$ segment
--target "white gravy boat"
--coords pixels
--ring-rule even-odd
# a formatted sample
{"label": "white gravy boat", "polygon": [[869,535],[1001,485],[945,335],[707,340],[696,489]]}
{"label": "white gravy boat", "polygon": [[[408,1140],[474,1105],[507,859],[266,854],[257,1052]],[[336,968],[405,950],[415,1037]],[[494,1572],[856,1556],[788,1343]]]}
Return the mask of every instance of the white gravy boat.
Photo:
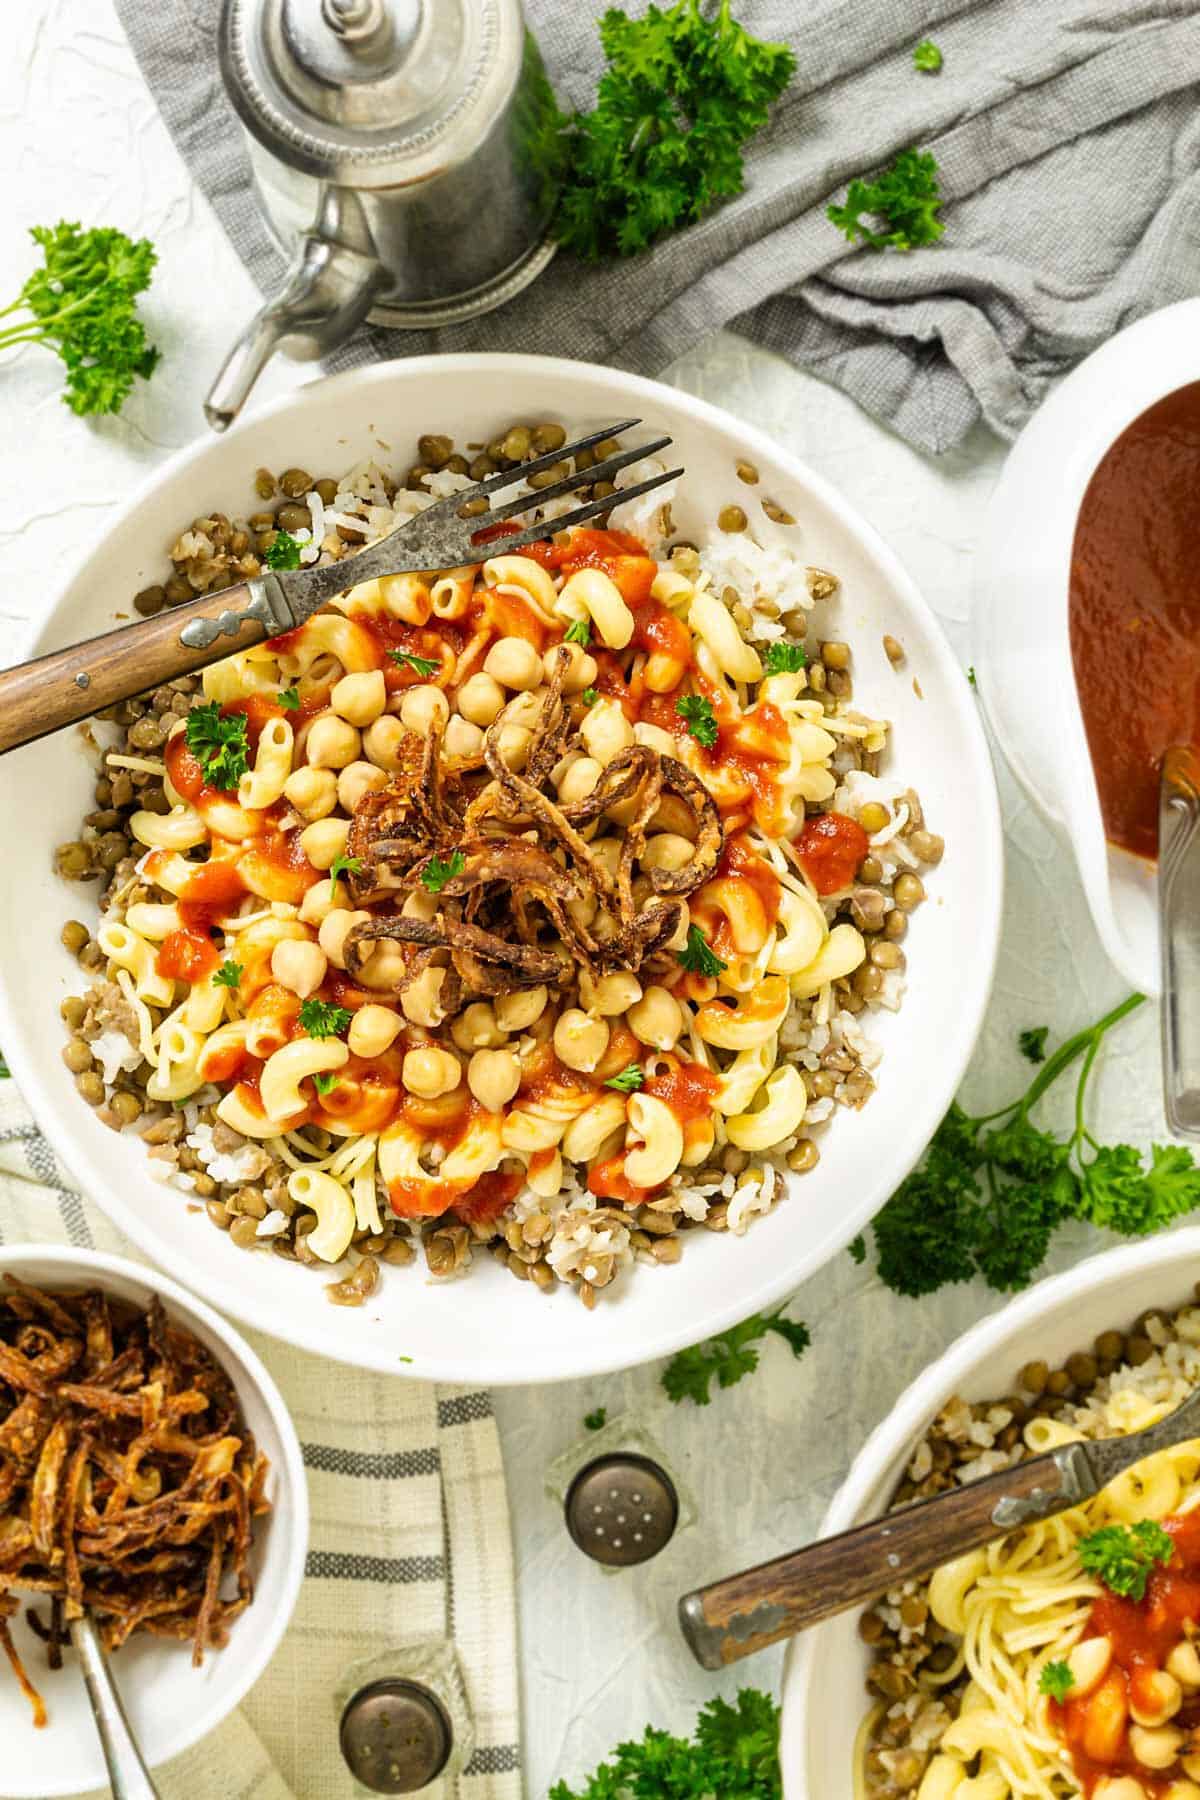
{"label": "white gravy boat", "polygon": [[1077,518],[1090,478],[1115,439],[1157,400],[1200,378],[1200,298],[1162,309],[1122,331],[1083,362],[1046,400],[1015,444],[992,496],[976,560],[974,608],[974,651],[978,684],[992,728],[1010,765],[1032,798],[1069,835],[1096,928],[1112,961],[1138,991],[1156,995],[1161,987],[1155,868],[1106,842],[1099,799],[1076,689],[1069,634],[1069,574]]}

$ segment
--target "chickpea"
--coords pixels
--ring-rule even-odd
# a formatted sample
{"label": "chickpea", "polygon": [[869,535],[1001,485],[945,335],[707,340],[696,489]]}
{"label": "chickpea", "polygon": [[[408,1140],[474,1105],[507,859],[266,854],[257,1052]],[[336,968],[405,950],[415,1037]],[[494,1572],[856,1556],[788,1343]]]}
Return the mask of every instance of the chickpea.
{"label": "chickpea", "polygon": [[467,1072],[468,1085],[475,1099],[490,1112],[499,1112],[516,1095],[520,1082],[520,1066],[516,1056],[509,1049],[479,1049],[472,1055]]}
{"label": "chickpea", "polygon": [[398,772],[401,767],[401,746],[407,734],[400,720],[393,715],[385,714],[371,724],[362,735],[362,749],[365,757],[373,764],[389,772]]}
{"label": "chickpea", "polygon": [[564,804],[574,804],[588,797],[594,790],[603,772],[601,764],[590,756],[581,756],[567,766],[556,785],[559,801]]}
{"label": "chickpea", "polygon": [[407,1090],[421,1098],[435,1099],[454,1090],[459,1085],[462,1075],[461,1065],[452,1054],[434,1045],[422,1045],[405,1053],[402,1065],[402,1079]]}
{"label": "chickpea", "polygon": [[444,746],[447,755],[467,759],[475,759],[482,755],[484,744],[484,734],[480,727],[459,715],[450,715],[445,731]]}
{"label": "chickpea", "polygon": [[683,1030],[683,1013],[678,1001],[665,987],[653,985],[645,990],[642,998],[629,1008],[626,1017],[630,1028],[641,1042],[663,1051],[673,1048]]}
{"label": "chickpea", "polygon": [[334,685],[330,697],[330,703],[335,713],[343,720],[356,727],[368,726],[384,712],[388,697],[383,671],[377,669],[347,674]]}
{"label": "chickpea", "polygon": [[1166,1659],[1166,1670],[1185,1689],[1200,1690],[1200,1655],[1194,1643],[1184,1640],[1175,1646]]}
{"label": "chickpea", "polygon": [[409,983],[400,996],[400,1006],[405,1018],[416,1025],[431,1029],[441,1024],[446,1016],[446,1009],[441,1000],[441,990],[446,977],[446,969],[439,967],[427,967],[416,979]]}
{"label": "chickpea", "polygon": [[505,637],[497,640],[491,647],[484,661],[484,672],[504,687],[517,690],[530,690],[540,685],[543,673],[542,661],[533,645],[525,639],[517,637]]}
{"label": "chickpea", "polygon": [[547,990],[545,985],[497,996],[493,1004],[494,1018],[501,1033],[515,1033],[527,1030],[541,1015],[547,1002]]}
{"label": "chickpea", "polygon": [[376,990],[395,992],[408,975],[409,966],[403,950],[398,944],[384,940],[377,943],[359,978],[364,986]]}
{"label": "chickpea", "polygon": [[359,1008],[353,1015],[347,1035],[348,1048],[355,1054],[364,1057],[378,1056],[389,1048],[402,1028],[402,1017],[389,1007],[372,1002]]}
{"label": "chickpea", "polygon": [[553,1036],[554,1049],[560,1061],[569,1068],[583,1072],[594,1071],[607,1049],[610,1033],[608,1025],[601,1019],[592,1018],[577,1008],[570,1008],[561,1014],[555,1025]]}
{"label": "chickpea", "polygon": [[684,867],[694,859],[695,847],[691,841],[680,835],[668,832],[656,835],[648,839],[640,855],[640,864],[643,869],[657,869],[676,871]]}
{"label": "chickpea", "polygon": [[601,699],[587,711],[581,724],[580,732],[589,755],[605,766],[623,750],[629,748],[635,741],[633,729],[619,704],[613,700]]}
{"label": "chickpea", "polygon": [[309,861],[316,869],[328,870],[337,856],[345,854],[350,821],[344,818],[326,817],[306,827],[299,835],[299,843]]}
{"label": "chickpea", "polygon": [[405,727],[423,737],[429,736],[436,718],[445,723],[449,716],[449,704],[445,694],[436,685],[423,683],[403,690],[399,711],[401,720]]}
{"label": "chickpea", "polygon": [[361,744],[360,732],[354,726],[333,714],[326,714],[317,718],[310,727],[305,742],[304,754],[308,763],[316,768],[341,769],[359,758]]}
{"label": "chickpea", "polygon": [[328,961],[326,954],[315,942],[292,939],[284,939],[275,945],[271,959],[271,971],[274,979],[303,999],[309,997],[318,990],[327,973]]}
{"label": "chickpea", "polygon": [[506,705],[503,715],[504,723],[532,730],[537,724],[541,716],[543,700],[547,691],[543,688],[518,692]]}
{"label": "chickpea", "polygon": [[597,661],[577,643],[572,642],[553,646],[543,656],[543,669],[546,681],[551,679],[561,654],[565,650],[570,656],[562,681],[562,692],[569,697],[579,693],[595,683],[598,673]]}
{"label": "chickpea", "polygon": [[432,922],[440,906],[439,897],[422,887],[414,890],[406,896],[401,909],[402,917],[418,919],[426,923]]}
{"label": "chickpea", "polygon": [[368,792],[377,791],[386,784],[386,776],[383,770],[364,760],[358,760],[347,765],[338,775],[336,785],[337,801],[346,813],[353,813]]}
{"label": "chickpea", "polygon": [[469,1004],[451,1024],[451,1035],[456,1045],[464,1051],[501,1048],[506,1040],[506,1034],[498,1025],[493,1007],[490,1003],[480,1001]]}
{"label": "chickpea", "polygon": [[594,981],[584,973],[580,980],[580,997],[588,1013],[606,1017],[615,1017],[625,1012],[642,998],[643,991],[640,983],[634,975],[626,971],[617,971]]}
{"label": "chickpea", "polygon": [[338,780],[330,769],[306,766],[294,770],[285,782],[283,790],[284,797],[300,816],[311,822],[324,818],[334,810],[338,800]]}
{"label": "chickpea", "polygon": [[1067,1660],[1072,1677],[1071,1697],[1083,1699],[1094,1690],[1105,1677],[1112,1662],[1112,1641],[1108,1636],[1102,1635],[1082,1640],[1076,1644],[1069,1653]]}
{"label": "chickpea", "polygon": [[1166,1670],[1157,1670],[1140,1674],[1130,1686],[1130,1714],[1138,1726],[1161,1727],[1178,1712],[1183,1702],[1183,1689],[1178,1680]]}
{"label": "chickpea", "polygon": [[1165,1725],[1151,1730],[1133,1723],[1129,1729],[1129,1743],[1135,1757],[1145,1768],[1156,1770],[1165,1769],[1175,1760],[1185,1740],[1183,1733],[1173,1726]]}
{"label": "chickpea", "polygon": [[344,950],[346,936],[355,924],[369,922],[371,915],[365,910],[349,910],[341,907],[332,909],[321,922],[318,934],[318,941],[329,962],[339,969],[345,969]]}
{"label": "chickpea", "polygon": [[677,744],[672,735],[660,726],[638,721],[633,728],[635,743],[651,749],[662,755],[675,757],[677,753]]}
{"label": "chickpea", "polygon": [[458,690],[457,701],[459,713],[470,722],[482,728],[489,726],[496,718],[504,704],[505,696],[499,684],[490,674],[481,672],[471,676]]}
{"label": "chickpea", "polygon": [[348,907],[350,898],[348,889],[340,879],[335,882],[326,877],[308,889],[300,905],[299,916],[304,923],[320,926],[334,909]]}
{"label": "chickpea", "polygon": [[532,738],[532,732],[523,726],[505,724],[500,729],[498,741],[499,754],[507,767],[515,771],[520,771],[525,767]]}

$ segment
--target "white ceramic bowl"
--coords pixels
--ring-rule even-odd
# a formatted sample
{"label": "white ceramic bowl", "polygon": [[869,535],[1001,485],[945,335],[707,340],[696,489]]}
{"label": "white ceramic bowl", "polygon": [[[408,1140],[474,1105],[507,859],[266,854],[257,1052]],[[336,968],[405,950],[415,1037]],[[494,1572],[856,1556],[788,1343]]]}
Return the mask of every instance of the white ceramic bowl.
{"label": "white ceramic bowl", "polygon": [[[1188,1228],[1135,1247],[1116,1248],[1041,1283],[965,1333],[907,1389],[861,1450],[821,1524],[820,1536],[839,1532],[884,1512],[915,1447],[942,1406],[955,1395],[974,1402],[1010,1392],[1020,1366],[1036,1357],[1057,1365],[1109,1327],[1122,1329],[1150,1307],[1178,1305],[1190,1299],[1200,1268],[1200,1228]],[[868,1702],[863,1683],[870,1659],[858,1633],[858,1608],[792,1641],[785,1661],[781,1752],[785,1800],[853,1800],[852,1750]]]}
{"label": "white ceramic bowl", "polygon": [[[63,1062],[58,1003],[79,977],[58,936],[66,917],[90,914],[89,890],[64,886],[51,870],[52,846],[73,836],[92,802],[88,767],[73,732],[11,754],[0,763],[0,839],[23,848],[18,873],[0,888],[0,1042],[40,1122],[76,1178],[140,1247],[227,1311],[302,1347],[375,1369],[429,1379],[518,1383],[589,1375],[667,1354],[784,1297],[865,1225],[918,1157],[958,1086],[977,1034],[992,977],[1001,899],[1002,849],[993,773],[974,701],[933,617],[894,556],[831,488],[757,432],[699,401],[661,385],[588,365],[530,357],[467,356],[400,361],[313,383],[216,440],[207,439],[172,460],[112,522],[48,611],[31,648],[46,650],[106,627],[142,585],[161,578],[166,554],[181,526],[207,509],[254,510],[251,482],[257,466],[340,473],[369,452],[403,465],[420,430],[447,431],[458,441],[485,439],[515,416],[560,419],[573,430],[640,415],[648,432],[670,431],[688,475],[673,513],[684,536],[710,526],[724,501],[740,501],[764,539],[783,537],[808,560],[840,574],[844,593],[826,617],[855,646],[856,692],[862,704],[895,722],[890,766],[912,781],[948,848],[906,942],[912,981],[902,1011],[878,1026],[886,1054],[878,1090],[861,1115],[843,1114],[823,1136],[821,1165],[743,1239],[695,1233],[680,1269],[637,1268],[591,1314],[565,1289],[545,1297],[522,1288],[490,1258],[478,1259],[469,1279],[434,1285],[418,1270],[390,1270],[365,1308],[329,1306],[318,1278],[280,1259],[239,1251],[183,1198],[149,1181],[137,1139],[113,1135],[80,1103]],[[763,494],[794,513],[796,529],[773,527],[756,505]],[[881,650],[885,630],[902,640],[909,659],[896,673]],[[739,456],[759,465],[762,484],[748,489],[733,474]]]}
{"label": "white ceramic bowl", "polygon": [[1192,299],[1162,310],[1125,329],[1085,360],[1040,407],[1012,450],[990,504],[975,564],[975,656],[978,683],[988,715],[1009,763],[1034,800],[1070,837],[1093,918],[1109,957],[1136,990],[1156,995],[1160,982],[1155,870],[1146,862],[1107,844],[1074,678],[1069,632],[1069,573],[1077,517],[1088,483],[1105,453],[1126,428],[1157,400],[1200,378],[1200,300]]}
{"label": "white ceramic bowl", "polygon": [[[111,1667],[145,1760],[151,1768],[181,1753],[213,1730],[239,1703],[265,1670],[289,1623],[303,1577],[308,1538],[307,1484],[297,1435],[277,1386],[252,1350],[225,1321],[170,1280],[125,1259],[86,1250],[31,1245],[0,1248],[0,1271],[49,1290],[95,1287],[143,1306],[158,1294],[172,1320],[195,1336],[220,1362],[236,1388],[246,1422],[272,1467],[267,1490],[273,1510],[257,1522],[250,1566],[255,1582],[255,1602],[233,1625],[225,1648],[207,1653],[201,1669],[192,1667],[191,1647],[138,1635],[113,1656]],[[106,1787],[105,1766],[78,1665],[69,1651],[60,1672],[47,1669],[44,1649],[26,1622],[24,1604],[11,1629],[32,1679],[47,1704],[49,1725],[38,1731],[6,1663],[0,1663],[0,1794],[31,1800]]]}

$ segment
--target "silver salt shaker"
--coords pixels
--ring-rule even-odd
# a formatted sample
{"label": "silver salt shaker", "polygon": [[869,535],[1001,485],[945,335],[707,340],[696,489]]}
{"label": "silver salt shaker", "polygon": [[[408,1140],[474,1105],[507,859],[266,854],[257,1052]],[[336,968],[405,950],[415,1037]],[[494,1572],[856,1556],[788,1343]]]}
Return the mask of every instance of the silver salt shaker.
{"label": "silver salt shaker", "polygon": [[246,134],[256,189],[273,236],[292,262],[282,290],[267,301],[236,343],[205,401],[209,424],[220,431],[236,416],[266,361],[279,347],[303,360],[325,355],[367,319],[388,327],[423,328],[448,324],[500,306],[536,277],[554,252],[546,231],[557,193],[555,106],[536,45],[525,27],[519,0],[225,0],[218,32],[222,75]]}

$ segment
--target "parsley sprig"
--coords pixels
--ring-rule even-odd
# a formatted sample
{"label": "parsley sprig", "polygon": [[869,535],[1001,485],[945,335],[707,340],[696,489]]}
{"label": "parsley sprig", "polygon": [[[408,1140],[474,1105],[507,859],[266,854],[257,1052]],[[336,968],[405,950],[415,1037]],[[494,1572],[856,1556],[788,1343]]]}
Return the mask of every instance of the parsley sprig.
{"label": "parsley sprig", "polygon": [[598,701],[600,697],[598,690],[593,687],[587,687],[581,693],[580,698],[583,704],[589,708],[595,705]]}
{"label": "parsley sprig", "polygon": [[648,1725],[641,1739],[625,1742],[576,1789],[561,1780],[549,1790],[548,1800],[782,1800],[782,1778],[779,1757],[779,1708],[770,1696],[757,1690],[741,1689],[734,1704],[716,1696],[700,1712],[693,1737],[688,1740]]}
{"label": "parsley sprig", "polygon": [[689,926],[685,947],[677,953],[677,959],[686,971],[714,978],[728,966],[711,948],[701,928],[694,924]]}
{"label": "parsley sprig", "polygon": [[743,145],[767,123],[770,108],[792,78],[796,59],[787,45],[755,39],[732,17],[729,0],[721,0],[713,18],[705,18],[698,0],[680,0],[665,10],[652,3],[638,20],[613,7],[602,16],[599,35],[609,66],[599,82],[596,108],[569,121],[566,137],[566,179],[555,227],[561,243],[589,262],[636,253],[672,231],[700,219],[717,203],[741,192],[744,184]]}
{"label": "parsley sprig", "polygon": [[290,533],[281,529],[277,532],[264,554],[264,561],[270,569],[278,571],[294,570],[300,568],[301,541]]}
{"label": "parsley sprig", "polygon": [[387,656],[400,667],[408,667],[425,681],[439,669],[440,664],[437,658],[423,658],[412,653],[397,649],[390,649]]}
{"label": "parsley sprig", "polygon": [[328,870],[328,878],[332,887],[342,874],[361,872],[361,857],[339,853],[334,859]]}
{"label": "parsley sprig", "polygon": [[[955,1103],[938,1128],[921,1167],[904,1181],[873,1223],[878,1271],[885,1284],[902,1294],[916,1297],[979,1275],[999,1292],[1025,1287],[1042,1264],[1055,1229],[1067,1219],[1080,1219],[1127,1236],[1149,1235],[1200,1205],[1200,1169],[1182,1144],[1152,1145],[1147,1168],[1140,1150],[1129,1144],[1103,1144],[1085,1127],[1086,1090],[1104,1037],[1143,1001],[1133,994],[1097,1022],[1067,1039],[1039,1068],[1021,1098],[989,1115],[971,1116]],[[1063,1139],[1032,1124],[1032,1110],[1069,1067],[1078,1062],[1073,1130]]]}
{"label": "parsley sprig", "polygon": [[318,1095],[323,1098],[338,1086],[338,1077],[336,1073],[330,1072],[317,1072],[312,1077],[315,1090]]}
{"label": "parsley sprig", "polygon": [[299,1023],[308,1036],[314,1039],[323,1039],[337,1036],[347,1029],[352,1019],[351,1011],[311,997],[302,1001],[298,1013]]}
{"label": "parsley sprig", "polygon": [[233,960],[225,960],[212,976],[212,984],[232,990],[238,989],[243,973],[243,965]]}
{"label": "parsley sprig", "polygon": [[573,620],[564,633],[563,642],[586,646],[590,643],[591,635],[591,625],[589,617]]}
{"label": "parsley sprig", "polygon": [[1065,1661],[1053,1660],[1044,1665],[1039,1675],[1038,1686],[1041,1693],[1059,1702],[1063,1702],[1075,1684],[1071,1669]]}
{"label": "parsley sprig", "polygon": [[67,369],[63,402],[79,416],[118,413],[137,378],[148,379],[157,365],[160,352],[148,343],[136,309],[136,296],[148,286],[158,256],[148,239],[133,241],[116,228],[81,229],[79,223],[62,221],[52,227],[33,227],[30,234],[43,253],[43,264],[28,277],[15,301],[0,312],[0,319],[11,322],[0,325],[0,350],[24,343],[43,343],[56,352]]}
{"label": "parsley sprig", "polygon": [[1024,1029],[1018,1033],[1018,1046],[1022,1055],[1032,1064],[1042,1064],[1045,1059],[1045,1046],[1049,1031],[1048,1026]]}
{"label": "parsley sprig", "polygon": [[774,641],[767,647],[762,660],[765,674],[770,675],[798,672],[806,668],[808,659],[805,649],[801,644],[782,641]]}
{"label": "parsley sprig", "polygon": [[465,866],[465,855],[461,852],[455,851],[446,861],[436,855],[432,856],[420,876],[421,883],[430,893],[438,894],[452,878],[460,874]]}
{"label": "parsley sprig", "polygon": [[939,47],[931,40],[926,38],[916,45],[912,54],[913,66],[920,72],[935,73],[941,70],[943,63],[943,55]]}
{"label": "parsley sprig", "polygon": [[602,1429],[607,1420],[607,1407],[601,1406],[583,1416],[583,1426],[591,1433]]}
{"label": "parsley sprig", "polygon": [[753,1346],[769,1332],[783,1337],[798,1359],[812,1342],[805,1324],[782,1318],[783,1307],[772,1313],[753,1315],[733,1328],[677,1353],[668,1364],[661,1377],[662,1384],[670,1399],[677,1403],[688,1397],[700,1405],[709,1405],[711,1381],[715,1375],[719,1388],[729,1388],[758,1367],[759,1351]]}
{"label": "parsley sprig", "polygon": [[1130,1525],[1115,1524],[1102,1527],[1080,1539],[1077,1548],[1079,1559],[1084,1571],[1093,1575],[1114,1594],[1139,1602],[1144,1598],[1148,1578],[1155,1565],[1169,1562],[1174,1552],[1174,1541],[1157,1521],[1143,1520]]}
{"label": "parsley sprig", "polygon": [[279,691],[276,696],[276,703],[285,710],[298,710],[301,703],[297,685],[293,685],[285,689]]}
{"label": "parsley sprig", "polygon": [[688,731],[702,746],[709,748],[716,744],[718,736],[718,727],[711,702],[707,698],[697,695],[685,695],[676,700],[675,711],[678,716],[686,721]]}
{"label": "parsley sprig", "polygon": [[646,1079],[645,1072],[640,1064],[632,1063],[604,1083],[605,1087],[625,1093],[633,1092],[642,1089]]}
{"label": "parsley sprig", "polygon": [[205,782],[222,791],[235,790],[248,765],[248,721],[245,712],[222,713],[218,702],[192,708],[187,717],[185,730],[187,745],[199,762]]}
{"label": "parsley sprig", "polygon": [[[937,176],[938,165],[932,153],[910,149],[900,152],[891,165],[873,180],[855,179],[849,183],[845,203],[829,205],[827,215],[852,243],[857,241],[874,250],[890,248],[907,251],[936,242],[943,235],[944,225],[938,215],[941,199]],[[864,215],[877,219],[884,229],[877,230],[864,222]]]}

